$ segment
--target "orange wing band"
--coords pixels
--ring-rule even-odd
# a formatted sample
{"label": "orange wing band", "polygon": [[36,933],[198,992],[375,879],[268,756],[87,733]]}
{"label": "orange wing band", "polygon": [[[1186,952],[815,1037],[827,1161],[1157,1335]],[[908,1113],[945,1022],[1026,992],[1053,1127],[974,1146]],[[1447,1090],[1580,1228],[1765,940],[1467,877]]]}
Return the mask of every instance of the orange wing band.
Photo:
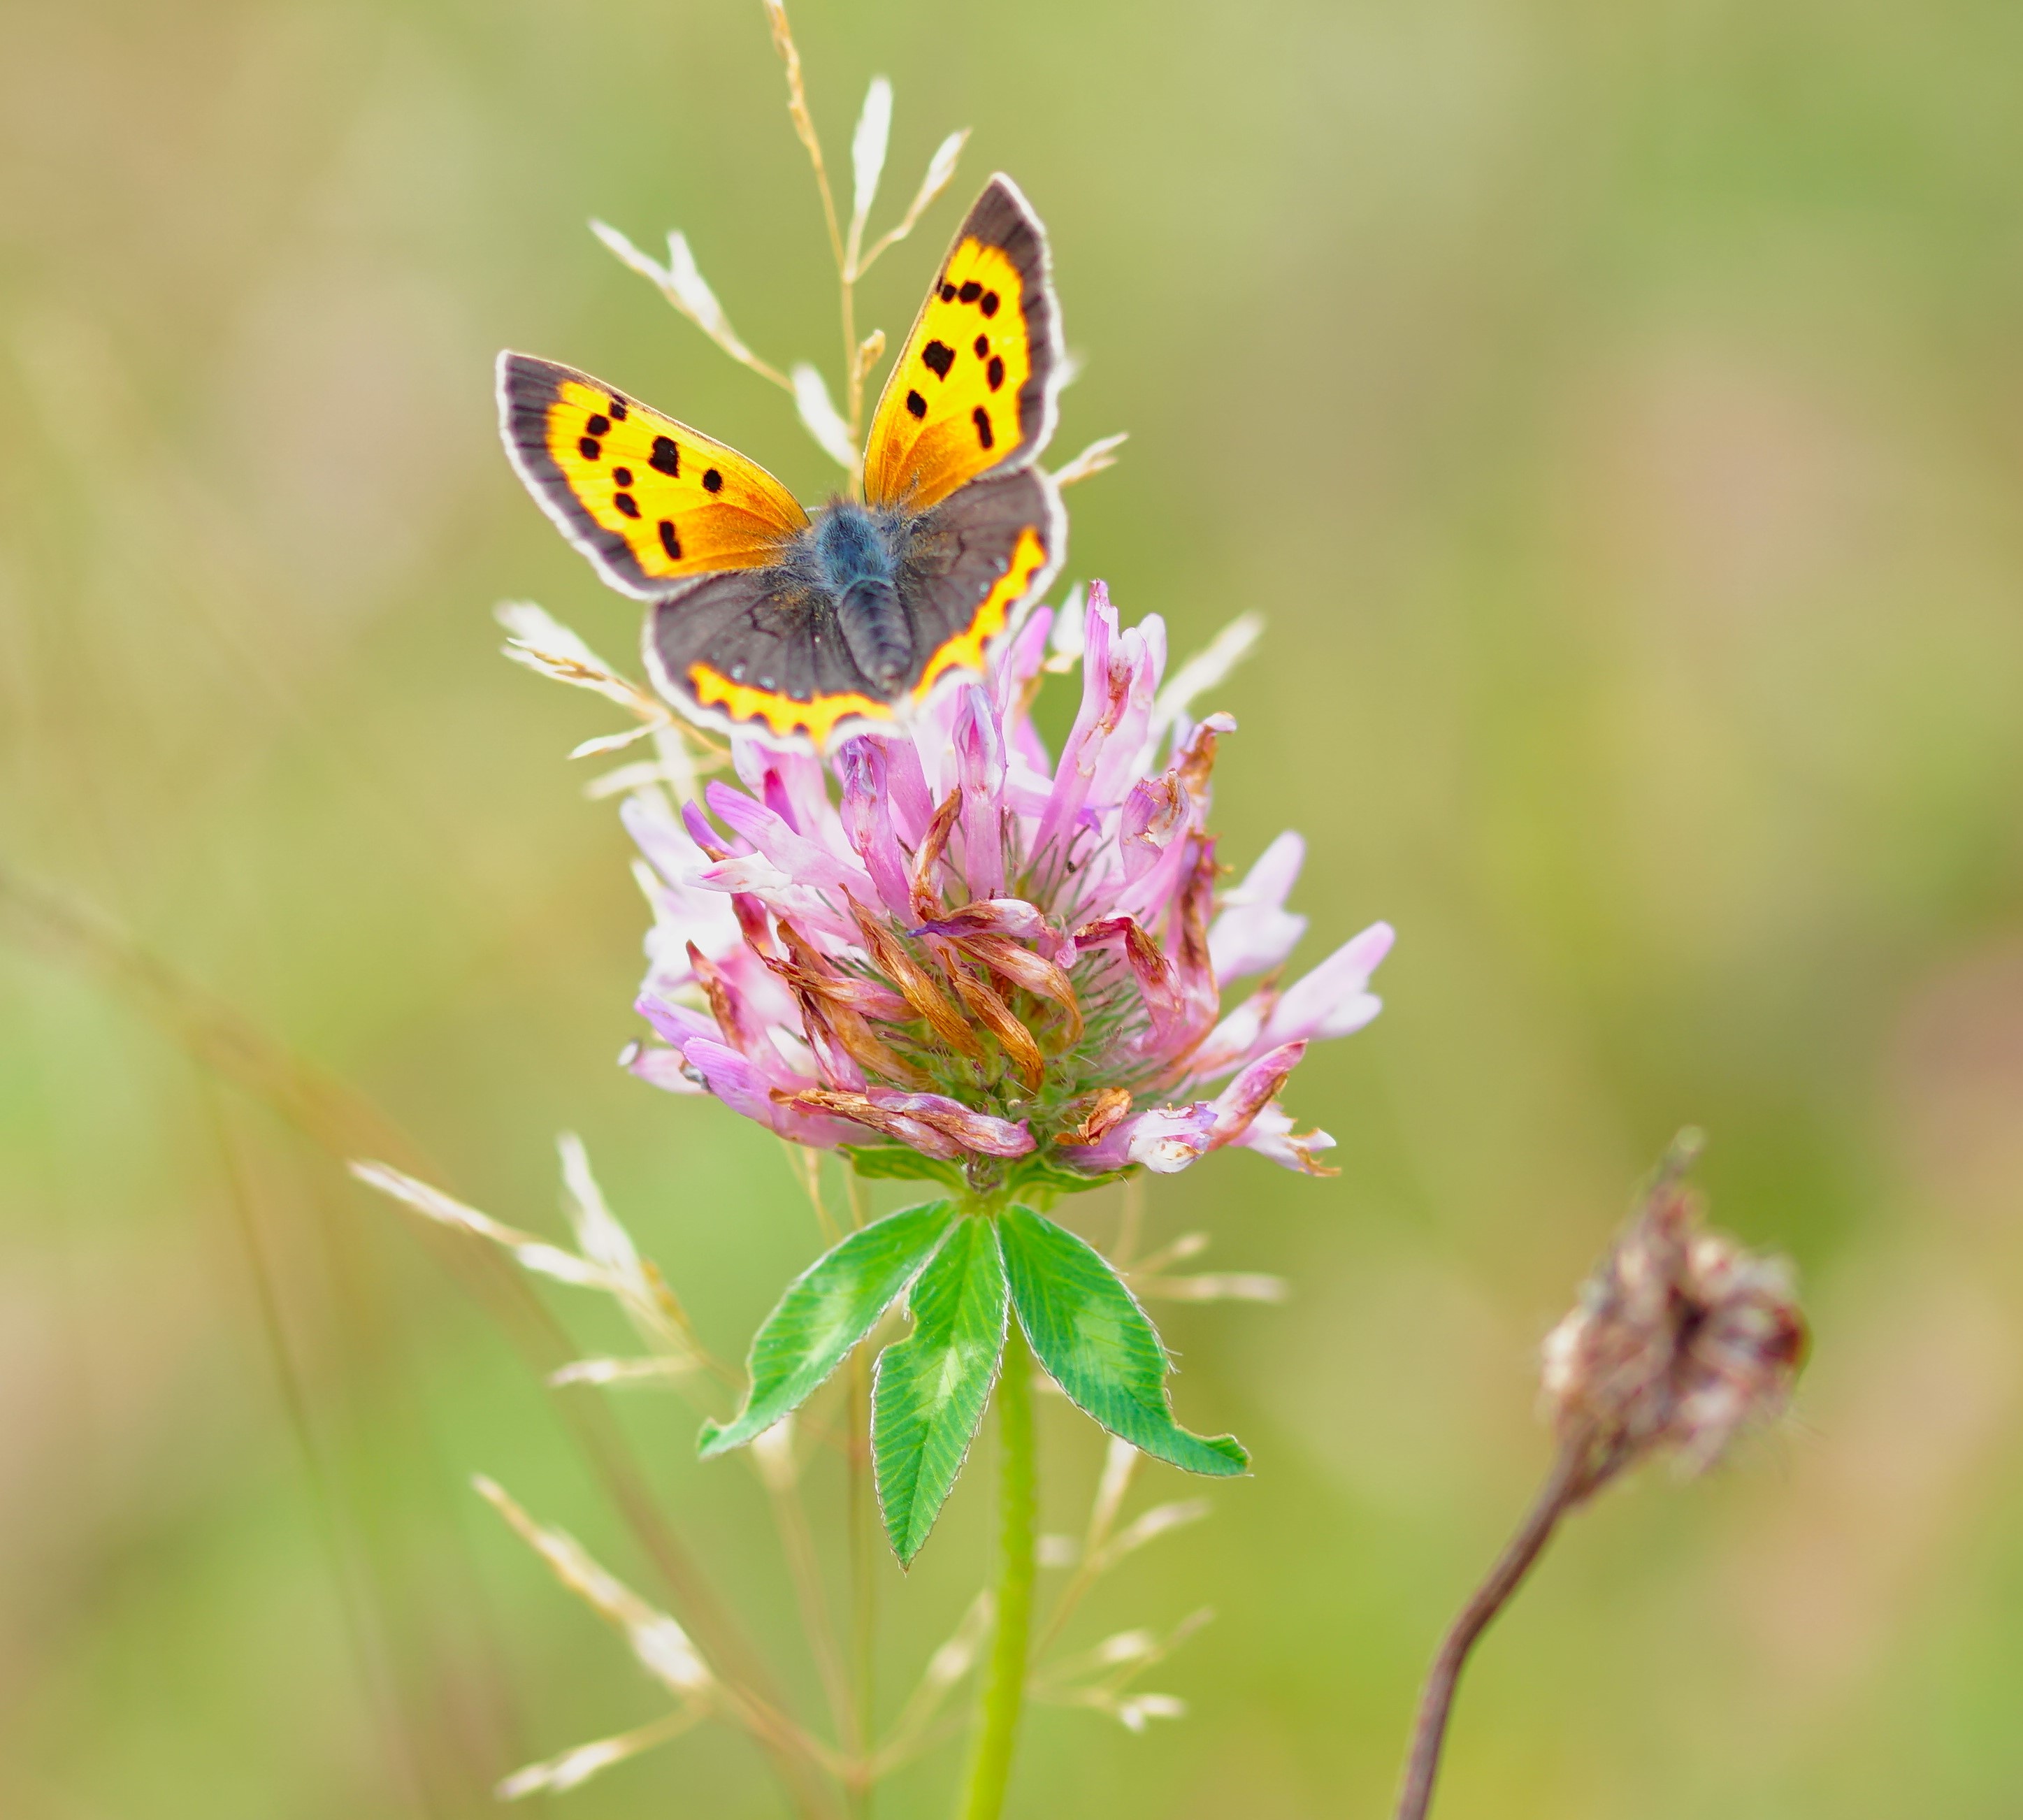
{"label": "orange wing band", "polygon": [[1048,552],[1034,528],[1023,528],[1008,569],[979,606],[968,627],[944,641],[931,654],[920,680],[911,693],[915,702],[924,701],[939,677],[953,667],[984,671],[986,646],[1004,632],[1012,608],[1022,598],[1048,562]]}
{"label": "orange wing band", "polygon": [[[897,718],[893,706],[857,692],[819,695],[806,700],[737,682],[705,661],[690,663],[686,676],[699,706],[719,711],[735,722],[763,722],[777,737],[803,733],[820,747],[826,745],[840,725],[851,719],[890,722]],[[915,704],[924,702],[937,680],[952,667],[983,671],[986,647],[1005,631],[1010,612],[1047,564],[1048,553],[1035,529],[1023,528],[1007,571],[982,601],[968,627],[942,642],[931,653],[909,697]]]}
{"label": "orange wing band", "polygon": [[719,710],[737,722],[763,720],[777,736],[805,733],[819,746],[825,745],[840,724],[852,718],[887,721],[894,718],[893,707],[857,692],[818,696],[805,700],[737,683],[711,665],[698,661],[690,665],[686,675],[700,706]]}

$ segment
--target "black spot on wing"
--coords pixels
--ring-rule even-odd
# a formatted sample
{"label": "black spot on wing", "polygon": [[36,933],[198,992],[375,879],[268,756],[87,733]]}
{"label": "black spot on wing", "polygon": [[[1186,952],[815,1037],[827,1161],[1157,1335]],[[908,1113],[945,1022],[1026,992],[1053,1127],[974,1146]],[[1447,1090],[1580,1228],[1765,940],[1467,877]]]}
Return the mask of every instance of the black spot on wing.
{"label": "black spot on wing", "polygon": [[989,413],[985,406],[979,405],[972,411],[972,419],[977,432],[979,447],[986,451],[994,445],[994,435]]}
{"label": "black spot on wing", "polygon": [[615,495],[613,503],[616,509],[627,517],[636,519],[640,516],[640,510],[636,501],[629,492],[620,492]]}
{"label": "black spot on wing", "polygon": [[983,287],[979,281],[972,280],[966,282],[960,287],[957,294],[960,302],[967,303],[977,302],[982,294]]}
{"label": "black spot on wing", "polygon": [[983,293],[979,305],[982,314],[987,318],[994,316],[1001,304],[1000,297],[995,291],[989,291]]}
{"label": "black spot on wing", "polygon": [[596,413],[589,417],[585,426],[587,435],[600,438],[607,434],[611,428],[612,418],[602,413]]}
{"label": "black spot on wing", "polygon": [[907,410],[916,419],[924,418],[927,410],[926,399],[916,390],[909,389],[906,395],[905,404]]}
{"label": "black spot on wing", "polygon": [[987,334],[979,334],[972,345],[975,354],[980,360],[986,357],[990,351],[990,340]]}
{"label": "black spot on wing", "polygon": [[627,407],[625,400],[613,395],[609,401],[609,414],[614,422],[624,421],[627,415]]}
{"label": "black spot on wing", "polygon": [[[1051,291],[1043,231],[1029,206],[1009,185],[994,181],[987,186],[957,233],[959,241],[971,239],[1001,251],[1019,275],[1021,289],[1016,298],[999,293],[997,314],[1008,316],[1023,331],[1032,353],[1030,373],[1016,389],[1019,436],[1000,438],[1025,455],[1037,451],[1040,433],[1047,426],[1047,404],[1053,373],[1057,307]],[[990,315],[990,292],[978,299],[979,314]],[[1007,409],[1008,402],[993,404],[993,415]]]}
{"label": "black spot on wing", "polygon": [[991,389],[995,392],[1001,387],[1005,371],[1004,364],[1001,357],[993,356],[990,360],[986,370],[986,377]]}
{"label": "black spot on wing", "polygon": [[671,477],[679,477],[680,470],[679,447],[672,439],[664,435],[657,435],[654,439],[649,458],[649,465],[657,471]]}
{"label": "black spot on wing", "polygon": [[944,302],[954,302],[957,295],[957,287],[952,283],[943,282],[938,286],[938,294]]}
{"label": "black spot on wing", "polygon": [[706,470],[702,477],[702,485],[707,492],[714,494],[720,491],[723,484],[722,477],[719,470],[712,467]]}
{"label": "black spot on wing", "polygon": [[681,561],[682,550],[676,527],[671,521],[662,519],[658,521],[657,530],[660,541],[670,561]]}
{"label": "black spot on wing", "polygon": [[956,357],[955,350],[938,339],[930,341],[922,350],[922,361],[940,378],[946,379],[953,364]]}
{"label": "black spot on wing", "polygon": [[620,466],[613,470],[613,480],[619,488],[629,488],[633,484],[634,477],[631,468]]}
{"label": "black spot on wing", "polygon": [[596,437],[586,435],[579,439],[578,445],[579,451],[586,460],[596,461],[601,458],[601,444]]}

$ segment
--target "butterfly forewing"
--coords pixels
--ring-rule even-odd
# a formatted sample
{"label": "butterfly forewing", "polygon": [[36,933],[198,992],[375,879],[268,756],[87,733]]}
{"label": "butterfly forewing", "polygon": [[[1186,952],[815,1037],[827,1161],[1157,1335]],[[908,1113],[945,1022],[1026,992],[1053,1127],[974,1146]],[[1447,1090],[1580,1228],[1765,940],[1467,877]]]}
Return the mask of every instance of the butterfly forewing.
{"label": "butterfly forewing", "polygon": [[1059,320],[1043,229],[1022,196],[1008,177],[994,177],[966,218],[887,382],[869,432],[865,463],[865,493],[873,503],[925,510],[980,475],[1030,463],[1052,433],[1061,365]]}
{"label": "butterfly forewing", "polygon": [[656,598],[676,578],[766,565],[808,520],[794,497],[766,471],[741,455],[580,371],[522,354],[507,353],[499,357],[499,391],[502,430],[517,469],[543,508],[615,587],[645,598]]}

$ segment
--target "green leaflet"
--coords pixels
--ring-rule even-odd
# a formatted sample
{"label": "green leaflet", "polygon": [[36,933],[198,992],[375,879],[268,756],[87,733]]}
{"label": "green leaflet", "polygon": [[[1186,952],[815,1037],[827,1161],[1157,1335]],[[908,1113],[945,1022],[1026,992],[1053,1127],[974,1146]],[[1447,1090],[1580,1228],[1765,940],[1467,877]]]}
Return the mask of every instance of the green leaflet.
{"label": "green leaflet", "polygon": [[1085,1241],[1023,1206],[1012,1206],[997,1222],[1011,1296],[1034,1354],[1067,1396],[1103,1427],[1147,1453],[1195,1473],[1227,1477],[1247,1470],[1248,1453],[1232,1437],[1202,1438],[1178,1427],[1172,1418],[1165,1385],[1168,1363],[1162,1343],[1149,1318],[1107,1263]]}
{"label": "green leaflet", "polygon": [[792,1411],[827,1378],[934,1254],[954,1216],[953,1203],[938,1201],[902,1210],[853,1233],[795,1280],[754,1336],[748,1362],[751,1387],[745,1407],[729,1425],[705,1421],[699,1440],[699,1453],[706,1460],[749,1442]]}
{"label": "green leaflet", "polygon": [[859,1176],[869,1179],[927,1180],[962,1190],[966,1186],[960,1164],[931,1158],[897,1144],[845,1145],[840,1146]]}
{"label": "green leaflet", "polygon": [[878,1494],[891,1544],[902,1566],[909,1565],[924,1543],[966,1457],[997,1375],[1005,1333],[1008,1292],[994,1221],[985,1215],[964,1218],[916,1281],[908,1301],[914,1324],[911,1336],[887,1347],[878,1361],[873,1398],[872,1434]]}

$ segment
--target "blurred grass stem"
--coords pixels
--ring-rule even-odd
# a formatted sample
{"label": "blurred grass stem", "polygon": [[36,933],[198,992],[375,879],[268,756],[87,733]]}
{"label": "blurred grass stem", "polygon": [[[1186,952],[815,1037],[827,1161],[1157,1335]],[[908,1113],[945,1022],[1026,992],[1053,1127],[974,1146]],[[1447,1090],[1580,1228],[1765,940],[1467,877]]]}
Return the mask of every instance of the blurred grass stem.
{"label": "blurred grass stem", "polygon": [[[855,331],[854,288],[862,228],[862,219],[854,219],[846,239],[807,95],[800,57],[782,0],[764,0],[774,43],[785,67],[790,115],[797,136],[809,155],[822,204],[825,224],[840,277],[841,325],[846,388],[846,422],[852,446],[861,446],[864,370]],[[861,456],[851,466],[849,488],[851,498],[860,497],[862,479]]]}
{"label": "blurred grass stem", "polygon": [[[1044,1658],[1107,1564],[1103,1555],[1141,1456],[1127,1444],[1112,1438],[1108,1445],[1104,1465],[1075,1568],[1048,1615],[1033,1652],[1036,1658]],[[1125,1186],[1127,1197],[1138,1184],[1134,1182]]]}
{"label": "blurred grass stem", "polygon": [[1004,1807],[1018,1727],[1026,1694],[1036,1564],[1037,1487],[1036,1442],[1031,1386],[1033,1361],[1015,1317],[1009,1321],[997,1391],[1000,1430],[1000,1558],[994,1602],[995,1627],[977,1718],[974,1745],[960,1811],[960,1820],[997,1820]]}
{"label": "blurred grass stem", "polygon": [[1561,1518],[1584,1496],[1591,1442],[1584,1433],[1568,1435],[1535,1502],[1490,1572],[1452,1624],[1440,1646],[1422,1690],[1396,1811],[1396,1820],[1424,1820],[1429,1811],[1458,1680],[1475,1644],[1516,1592],[1542,1553]]}
{"label": "blurred grass stem", "polygon": [[[134,1004],[196,1062],[270,1109],[342,1166],[362,1154],[388,1157],[437,1181],[444,1179],[401,1130],[349,1086],[314,1069],[141,946],[102,914],[0,864],[0,915],[35,945],[104,979],[123,1002]],[[551,1392],[551,1406],[666,1584],[678,1617],[704,1650],[732,1697],[731,1709],[766,1752],[799,1814],[814,1820],[834,1811],[818,1777],[826,1756],[790,1717],[766,1665],[716,1595],[694,1557],[668,1523],[625,1437],[602,1401]],[[515,1266],[487,1243],[420,1222],[422,1240],[495,1318],[543,1383],[575,1356],[576,1348]]]}
{"label": "blurred grass stem", "polygon": [[271,1358],[285,1417],[301,1456],[320,1530],[329,1555],[342,1620],[371,1712],[390,1741],[392,1756],[416,1807],[432,1814],[437,1811],[419,1765],[429,1753],[426,1733],[416,1736],[411,1712],[393,1687],[371,1598],[360,1591],[359,1581],[370,1575],[355,1563],[342,1525],[330,1475],[310,1419],[308,1397],[288,1338],[273,1262],[260,1228],[249,1171],[236,1142],[215,1075],[192,1062],[192,1073],[214,1140],[235,1226],[253,1281],[262,1333]]}
{"label": "blurred grass stem", "polygon": [[859,1345],[850,1360],[846,1517],[851,1614],[851,1693],[848,1740],[856,1771],[849,1793],[850,1810],[857,1820],[869,1820],[873,1782],[871,1762],[873,1720],[876,1584],[873,1573],[877,1545],[869,1449],[871,1358],[869,1346]]}
{"label": "blurred grass stem", "polygon": [[848,1743],[851,1719],[854,1706],[846,1666],[833,1630],[823,1592],[821,1570],[797,1482],[777,1486],[767,1482],[782,1550],[794,1587],[802,1623],[838,1735]]}

